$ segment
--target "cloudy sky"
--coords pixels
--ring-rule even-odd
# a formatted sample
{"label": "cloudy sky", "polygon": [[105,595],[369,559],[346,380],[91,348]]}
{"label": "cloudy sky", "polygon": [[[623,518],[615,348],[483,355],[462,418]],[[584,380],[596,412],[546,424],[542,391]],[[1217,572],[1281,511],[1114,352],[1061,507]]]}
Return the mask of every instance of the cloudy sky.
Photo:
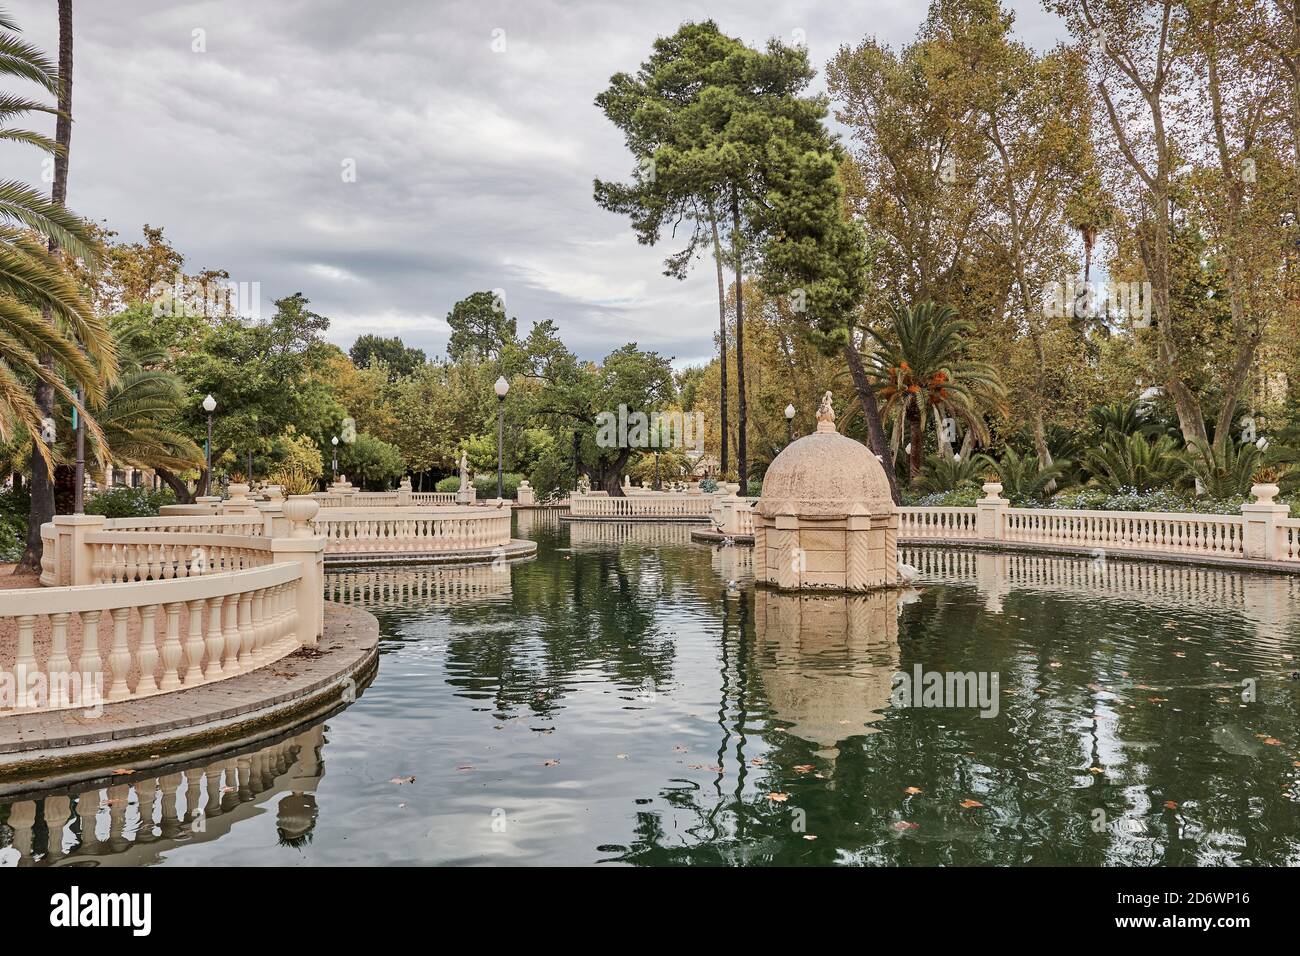
{"label": "cloudy sky", "polygon": [[[524,332],[534,320],[555,319],[566,342],[583,357],[598,358],[630,339],[688,364],[709,357],[716,320],[716,287],[707,263],[684,283],[662,276],[663,249],[639,247],[625,219],[599,209],[592,200],[592,179],[627,177],[632,165],[620,135],[592,104],[615,71],[636,69],[656,36],[672,33],[682,21],[713,17],[725,31],[756,45],[771,37],[804,37],[818,71],[839,46],[873,34],[897,46],[912,38],[925,10],[923,0],[832,0],[828,2],[557,0],[431,2],[427,0],[75,0],[74,119],[69,204],[134,240],[142,224],[161,225],[187,259],[187,269],[225,268],[236,281],[259,282],[264,312],[273,299],[301,290],[331,322],[330,337],[345,347],[360,333],[395,334],[435,355],[446,347],[445,316],[453,302],[476,289],[502,289]],[[54,55],[57,35],[56,0],[7,0],[6,5],[30,38]],[[1014,1],[1020,35],[1038,47],[1052,43],[1060,29],[1035,0]],[[39,184],[41,156],[33,149],[3,149],[4,175]]]}

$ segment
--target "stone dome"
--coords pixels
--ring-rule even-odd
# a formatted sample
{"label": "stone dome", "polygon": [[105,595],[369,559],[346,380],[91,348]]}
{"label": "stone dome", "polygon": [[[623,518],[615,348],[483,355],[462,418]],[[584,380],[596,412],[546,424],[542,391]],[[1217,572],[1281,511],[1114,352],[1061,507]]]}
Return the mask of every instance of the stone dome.
{"label": "stone dome", "polygon": [[895,510],[889,483],[883,466],[866,446],[837,432],[830,403],[831,393],[827,391],[818,414],[818,430],[791,443],[773,461],[765,475],[758,510],[767,519],[783,514],[827,518],[888,513]]}

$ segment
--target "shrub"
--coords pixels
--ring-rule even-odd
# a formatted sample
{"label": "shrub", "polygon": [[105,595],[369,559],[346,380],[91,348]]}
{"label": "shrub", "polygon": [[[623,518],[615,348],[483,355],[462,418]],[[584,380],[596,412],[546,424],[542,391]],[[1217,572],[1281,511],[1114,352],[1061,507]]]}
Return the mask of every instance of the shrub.
{"label": "shrub", "polygon": [[[473,482],[478,499],[495,498],[497,494],[497,483],[496,474],[489,476],[477,476]],[[520,473],[503,473],[502,485],[504,497],[508,499],[516,499],[519,482],[526,477]],[[459,487],[459,479],[456,486]]]}
{"label": "shrub", "polygon": [[983,456],[972,455],[964,459],[955,455],[936,455],[929,456],[919,486],[919,490],[928,493],[953,491],[979,482],[980,473],[984,463]]}
{"label": "shrub", "polygon": [[459,491],[460,485],[460,480],[458,476],[450,476],[439,480],[435,485],[435,491],[443,493]]}
{"label": "shrub", "polygon": [[114,487],[102,490],[88,497],[84,508],[87,514],[102,515],[108,518],[145,517],[158,516],[161,506],[174,503],[175,499],[173,492],[169,489],[155,491],[145,488]]}
{"label": "shrub", "polygon": [[1247,495],[1253,482],[1253,476],[1263,457],[1263,452],[1252,443],[1238,445],[1229,440],[1219,451],[1200,439],[1193,439],[1189,446],[1189,472],[1200,482],[1204,495],[1214,499],[1235,497]]}
{"label": "shrub", "polygon": [[1173,485],[1187,473],[1186,459],[1169,436],[1161,435],[1150,441],[1140,434],[1126,436],[1110,433],[1100,446],[1088,451],[1087,464],[1098,486],[1115,494],[1126,488],[1142,493]]}
{"label": "shrub", "polygon": [[982,489],[970,486],[955,490],[934,492],[918,496],[912,496],[908,491],[903,492],[903,503],[910,506],[925,507],[974,507],[978,499],[983,497]]}
{"label": "shrub", "polygon": [[760,497],[762,493],[762,488],[763,484],[762,480],[748,480],[747,497]]}
{"label": "shrub", "polygon": [[708,494],[712,494],[718,490],[719,484],[715,478],[711,477],[705,477],[699,482],[699,486],[702,492]]}
{"label": "shrub", "polygon": [[24,488],[0,490],[0,562],[11,563],[20,559],[25,549],[28,515],[30,508],[30,495],[28,489]]}

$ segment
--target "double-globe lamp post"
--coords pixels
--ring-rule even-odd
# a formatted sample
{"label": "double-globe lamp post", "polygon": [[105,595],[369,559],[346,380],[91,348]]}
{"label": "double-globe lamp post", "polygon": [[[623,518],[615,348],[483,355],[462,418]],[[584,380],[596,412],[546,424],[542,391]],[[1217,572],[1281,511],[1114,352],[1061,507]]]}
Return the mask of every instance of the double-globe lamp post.
{"label": "double-globe lamp post", "polygon": [[212,475],[212,438],[213,416],[217,403],[212,395],[208,394],[202,402],[202,406],[207,413],[207,438],[205,456],[206,460],[204,496],[210,496]]}
{"label": "double-globe lamp post", "polygon": [[332,478],[336,483],[338,479],[338,450],[339,440],[338,436],[331,437],[331,443],[333,447],[332,458]]}
{"label": "double-globe lamp post", "polygon": [[503,436],[504,402],[509,389],[509,382],[501,375],[494,384],[494,391],[498,398],[498,492],[497,496],[498,500],[503,499]]}

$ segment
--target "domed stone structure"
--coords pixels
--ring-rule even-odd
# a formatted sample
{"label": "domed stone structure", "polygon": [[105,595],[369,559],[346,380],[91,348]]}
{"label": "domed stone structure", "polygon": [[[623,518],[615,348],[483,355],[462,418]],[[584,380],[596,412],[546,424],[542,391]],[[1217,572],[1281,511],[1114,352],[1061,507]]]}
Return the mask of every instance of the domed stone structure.
{"label": "domed stone structure", "polygon": [[819,410],[816,432],[791,443],[775,459],[764,476],[763,493],[754,512],[755,575],[759,582],[790,590],[817,588],[857,591],[896,586],[898,516],[883,465],[864,445],[836,432],[830,392],[826,392]]}

